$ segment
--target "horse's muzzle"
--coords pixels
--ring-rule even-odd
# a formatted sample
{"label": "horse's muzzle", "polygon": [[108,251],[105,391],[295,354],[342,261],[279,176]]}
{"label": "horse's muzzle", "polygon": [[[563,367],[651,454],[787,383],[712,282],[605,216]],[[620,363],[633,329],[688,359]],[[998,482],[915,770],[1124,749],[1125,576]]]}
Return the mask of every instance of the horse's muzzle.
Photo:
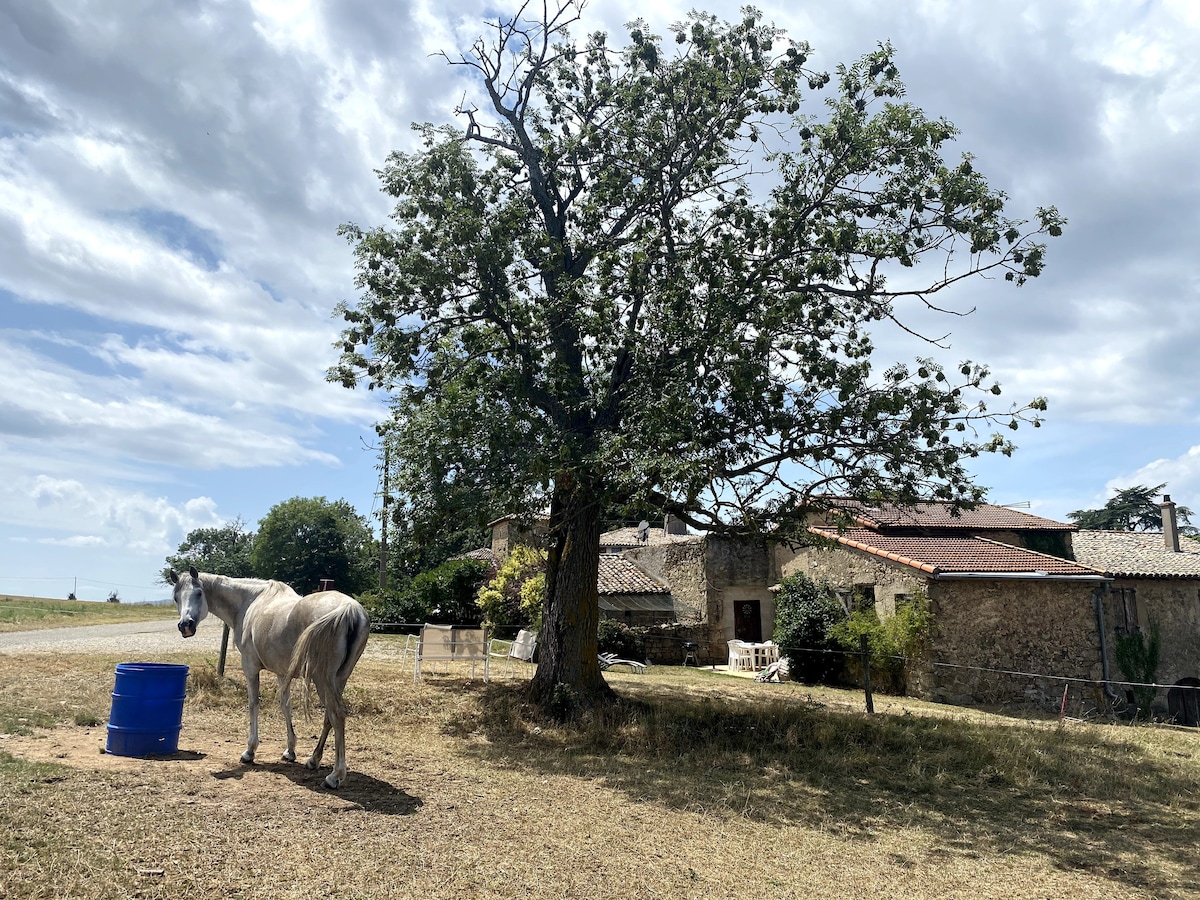
{"label": "horse's muzzle", "polygon": [[183,620],[178,623],[178,628],[183,638],[188,638],[194,636],[197,630],[197,626],[195,620]]}

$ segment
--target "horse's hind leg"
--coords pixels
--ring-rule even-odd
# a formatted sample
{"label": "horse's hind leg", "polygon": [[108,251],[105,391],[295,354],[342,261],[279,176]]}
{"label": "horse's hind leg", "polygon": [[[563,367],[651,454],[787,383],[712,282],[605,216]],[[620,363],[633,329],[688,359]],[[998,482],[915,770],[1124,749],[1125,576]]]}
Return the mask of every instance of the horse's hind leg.
{"label": "horse's hind leg", "polygon": [[284,718],[286,729],[287,748],[281,757],[283,761],[290,762],[295,761],[296,734],[292,718],[291,689],[292,679],[284,676],[278,676],[279,694],[280,707]]}
{"label": "horse's hind leg", "polygon": [[324,751],[328,736],[332,727],[331,716],[328,710],[325,710],[323,724],[321,733],[312,754],[305,764],[306,768],[311,770],[315,770],[319,767]]}
{"label": "horse's hind leg", "polygon": [[326,786],[333,789],[338,788],[344,781],[348,772],[348,768],[346,760],[345,735],[345,716],[341,715],[334,723],[335,751],[335,764],[332,773],[326,777],[325,782]]}

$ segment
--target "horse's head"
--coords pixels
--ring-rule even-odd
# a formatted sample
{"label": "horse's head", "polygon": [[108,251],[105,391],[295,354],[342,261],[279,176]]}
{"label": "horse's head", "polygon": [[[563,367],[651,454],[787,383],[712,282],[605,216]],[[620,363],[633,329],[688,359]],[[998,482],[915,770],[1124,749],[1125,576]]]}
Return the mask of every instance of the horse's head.
{"label": "horse's head", "polygon": [[178,629],[183,637],[187,638],[195,635],[199,622],[208,615],[208,605],[197,570],[192,566],[186,576],[180,576],[171,570],[169,577],[174,586],[174,599],[179,615]]}

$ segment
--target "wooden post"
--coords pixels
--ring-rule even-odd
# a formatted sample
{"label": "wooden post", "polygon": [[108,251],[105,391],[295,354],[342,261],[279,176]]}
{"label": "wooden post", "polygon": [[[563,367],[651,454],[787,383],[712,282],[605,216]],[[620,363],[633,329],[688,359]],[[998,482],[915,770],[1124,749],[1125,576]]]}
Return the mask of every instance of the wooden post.
{"label": "wooden post", "polygon": [[865,634],[860,634],[860,643],[863,672],[863,684],[865,693],[866,707],[867,714],[874,714],[873,700],[870,671],[870,655],[868,643],[868,636]]}
{"label": "wooden post", "polygon": [[226,623],[223,627],[222,639],[217,669],[217,673],[219,677],[224,677],[230,631],[229,627]]}

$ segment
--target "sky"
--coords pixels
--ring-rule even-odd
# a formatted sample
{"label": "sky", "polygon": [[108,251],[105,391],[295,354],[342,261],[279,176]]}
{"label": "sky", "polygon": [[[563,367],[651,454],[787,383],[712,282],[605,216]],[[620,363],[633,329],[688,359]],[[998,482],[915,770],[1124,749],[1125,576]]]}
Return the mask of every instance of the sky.
{"label": "sky", "polygon": [[[253,528],[272,506],[297,495],[345,499],[369,517],[379,506],[373,424],[382,416],[382,397],[325,382],[340,327],[332,308],[356,297],[351,249],[337,233],[339,224],[381,225],[391,209],[374,173],[391,151],[415,149],[410,122],[453,122],[453,109],[478,89],[437,53],[465,51],[505,7],[473,0],[95,0],[0,0],[0,594],[142,601],[168,596],[157,575],[189,530],[241,519]],[[1061,520],[1072,510],[1099,507],[1118,487],[1166,482],[1173,499],[1200,511],[1200,385],[1193,371],[1200,342],[1200,4],[1090,0],[964,2],[845,0],[833,3],[760,2],[765,18],[813,45],[812,65],[831,71],[890,39],[912,103],[960,127],[955,152],[967,152],[1020,218],[1052,203],[1070,220],[1063,236],[1051,242],[1046,274],[1018,289],[999,280],[973,280],[947,299],[963,315],[932,324],[950,345],[937,359],[987,362],[1010,400],[1048,398],[1044,427],[1017,431],[1015,455],[980,460],[973,470],[993,501]],[[736,19],[738,3],[592,1],[584,26],[618,35],[638,15],[659,35],[694,6]],[[880,366],[912,357],[915,348],[880,341]]]}

